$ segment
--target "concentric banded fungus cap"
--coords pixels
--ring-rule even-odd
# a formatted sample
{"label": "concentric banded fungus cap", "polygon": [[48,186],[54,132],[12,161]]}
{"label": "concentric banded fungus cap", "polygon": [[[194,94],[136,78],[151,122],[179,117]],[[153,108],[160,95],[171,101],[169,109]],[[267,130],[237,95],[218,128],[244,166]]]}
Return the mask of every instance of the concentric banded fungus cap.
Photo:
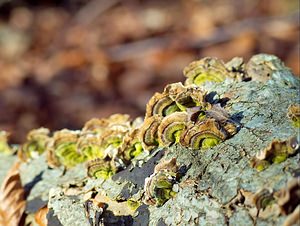
{"label": "concentric banded fungus cap", "polygon": [[178,94],[175,99],[175,101],[181,110],[186,110],[186,108],[189,108],[197,106],[201,106],[205,109],[208,104],[205,100],[205,98],[206,92],[200,90],[200,87],[196,87],[192,86],[194,87],[188,87],[186,91]]}
{"label": "concentric banded fungus cap", "polygon": [[186,92],[187,90],[186,86],[185,86],[180,82],[176,83],[172,83],[165,86],[163,93],[170,97],[174,102],[175,100],[177,95],[183,92]]}
{"label": "concentric banded fungus cap", "polygon": [[141,154],[144,151],[141,143],[139,139],[138,138],[140,131],[139,129],[134,129],[129,133],[125,135],[123,140],[122,144],[119,149],[120,155],[124,156],[123,157],[126,161],[130,161],[134,158]]}
{"label": "concentric banded fungus cap", "polygon": [[254,205],[256,206],[257,210],[264,209],[274,201],[274,198],[272,192],[265,188],[264,188],[262,189],[261,189],[257,192],[254,194],[253,199]]}
{"label": "concentric banded fungus cap", "polygon": [[53,135],[53,142],[54,148],[58,148],[61,144],[70,143],[75,143],[77,142],[80,135],[80,131],[69,130],[67,129],[63,129],[59,131],[56,131]]}
{"label": "concentric banded fungus cap", "polygon": [[216,145],[222,141],[223,141],[228,137],[228,133],[223,129],[215,119],[209,118],[195,124],[191,123],[187,128],[185,132],[181,135],[180,143],[182,146],[189,147],[193,149],[195,149],[208,148]]}
{"label": "concentric banded fungus cap", "polygon": [[107,118],[103,118],[99,119],[98,118],[94,118],[85,123],[84,128],[83,126],[82,132],[91,132],[99,134],[102,134],[107,128],[114,129],[115,127],[120,129],[123,127],[127,128],[130,127],[130,116],[126,114],[114,114]]}
{"label": "concentric banded fungus cap", "polygon": [[91,160],[87,162],[87,173],[89,177],[99,178],[106,179],[110,177],[115,174],[117,170],[113,160],[109,159],[104,159],[96,158],[98,159]]}
{"label": "concentric banded fungus cap", "polygon": [[186,129],[186,125],[188,118],[186,117],[188,117],[186,112],[176,112],[163,118],[158,128],[158,139],[160,146],[168,146],[173,143],[178,143],[180,139],[181,133]]}
{"label": "concentric banded fungus cap", "polygon": [[185,67],[183,72],[185,76],[186,77],[187,77],[185,84],[187,85],[194,84],[200,86],[204,83],[207,82],[220,82],[224,81],[229,73],[227,69],[222,61],[215,58],[209,57],[207,57],[200,60],[196,61],[193,62],[186,67]]}
{"label": "concentric banded fungus cap", "polygon": [[76,144],[78,140],[80,133],[80,131],[75,131],[64,129],[63,130],[55,132],[52,140],[48,147],[47,148],[51,149],[49,150],[50,154],[48,156],[53,158],[54,159],[53,153],[57,157],[60,163],[69,168],[74,166],[84,161],[85,157],[79,153],[77,151]]}
{"label": "concentric banded fungus cap", "polygon": [[158,127],[160,124],[162,120],[162,117],[159,115],[155,115],[145,119],[143,126],[140,128],[139,139],[141,142],[144,150],[150,151],[153,148],[158,146],[158,136],[157,131],[158,133]]}
{"label": "concentric banded fungus cap", "polygon": [[80,136],[77,142],[76,148],[77,146],[77,152],[78,152],[82,155],[87,156],[85,157],[89,160],[97,158],[97,157],[102,158],[104,157],[104,153],[101,150],[101,140],[99,134],[97,134],[89,132],[86,132]]}
{"label": "concentric banded fungus cap", "polygon": [[[129,132],[126,130],[107,130],[105,131],[104,131],[100,138],[100,149],[106,153],[108,148],[113,149],[111,148],[116,148],[116,149],[120,147],[122,143],[124,136]],[[104,158],[106,155],[107,154],[104,154]]]}
{"label": "concentric banded fungus cap", "polygon": [[151,98],[147,104],[146,107],[146,113],[145,118],[147,118],[156,115],[165,116],[172,113],[180,110],[174,101],[170,98],[168,94],[155,93]]}
{"label": "concentric banded fungus cap", "polygon": [[273,140],[267,147],[258,153],[257,152],[256,156],[251,159],[250,163],[251,167],[255,168],[259,171],[261,171],[267,168],[270,164],[275,163],[279,163],[285,161],[288,156],[292,155],[298,151],[299,151],[299,146],[300,148],[299,142],[296,137],[292,137],[284,141],[281,141],[277,139]]}
{"label": "concentric banded fungus cap", "polygon": [[131,127],[130,123],[131,125],[130,116],[127,114],[113,114],[107,119],[108,123],[108,128],[111,130],[128,131]]}
{"label": "concentric banded fungus cap", "polygon": [[47,148],[46,156],[46,160],[49,167],[51,168],[55,168],[61,166],[61,162],[60,162],[58,157],[55,153],[55,149],[53,149],[52,144],[50,144],[51,143],[53,142],[51,141],[49,144]]}

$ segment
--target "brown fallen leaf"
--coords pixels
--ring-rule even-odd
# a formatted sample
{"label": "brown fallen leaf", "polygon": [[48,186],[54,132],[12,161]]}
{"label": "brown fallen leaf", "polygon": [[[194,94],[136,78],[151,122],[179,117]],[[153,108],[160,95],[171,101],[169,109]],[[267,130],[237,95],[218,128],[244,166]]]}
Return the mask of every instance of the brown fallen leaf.
{"label": "brown fallen leaf", "polygon": [[0,226],[21,226],[23,225],[22,221],[26,203],[25,200],[24,190],[22,186],[20,178],[19,171],[20,162],[18,160],[11,168],[8,172],[6,177],[3,181],[0,190]]}
{"label": "brown fallen leaf", "polygon": [[41,207],[35,214],[35,219],[36,223],[40,226],[46,226],[48,225],[47,214],[49,210],[46,204],[45,206]]}

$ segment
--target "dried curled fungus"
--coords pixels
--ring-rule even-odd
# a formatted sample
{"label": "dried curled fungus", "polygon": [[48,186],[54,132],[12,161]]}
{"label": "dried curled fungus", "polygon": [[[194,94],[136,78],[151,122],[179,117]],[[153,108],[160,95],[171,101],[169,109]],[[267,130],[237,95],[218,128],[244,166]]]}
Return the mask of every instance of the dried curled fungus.
{"label": "dried curled fungus", "polygon": [[205,112],[206,117],[215,119],[220,125],[227,133],[229,137],[232,136],[237,133],[238,129],[238,124],[234,121],[230,119],[230,115],[219,105],[212,105],[211,108],[206,111]]}
{"label": "dried curled fungus", "polygon": [[280,190],[274,194],[275,198],[276,198],[279,205],[281,209],[281,213],[285,215],[291,214],[297,207],[299,205],[300,201],[300,182],[299,178],[296,178],[290,181],[289,181],[286,187]]}
{"label": "dried curled fungus", "polygon": [[168,95],[176,104],[180,110],[184,111],[188,108],[194,107],[197,106],[203,106],[203,108],[208,104],[205,100],[205,98],[206,92],[204,91],[199,87],[194,85],[184,86],[180,83],[174,83],[167,85],[164,90],[164,93]]}
{"label": "dried curled fungus", "polygon": [[282,162],[286,160],[288,156],[292,155],[298,151],[300,146],[299,142],[296,137],[293,137],[289,139],[284,141],[277,140],[277,139],[273,140],[271,144],[266,148],[257,154],[256,157],[252,158],[251,162],[250,163],[252,167],[258,169],[256,170],[261,171],[268,167],[268,165],[272,164],[273,163],[278,163]]}
{"label": "dried curled fungus", "polygon": [[230,71],[231,75],[235,80],[240,81],[245,81],[250,80],[250,78],[247,74],[245,68],[245,63],[243,59],[244,58],[239,57],[235,57],[230,60],[230,61],[225,64],[226,68]]}
{"label": "dried curled fungus", "polygon": [[105,203],[99,202],[97,200],[93,199],[88,199],[90,200],[86,200],[84,204],[84,208],[86,217],[89,219],[90,225],[97,225],[101,226],[104,225],[103,220],[103,214],[107,206]]}
{"label": "dried curled fungus", "polygon": [[145,179],[144,192],[145,192],[144,203],[150,205],[160,206],[162,205],[171,198],[175,196],[177,192],[175,190],[173,186],[178,183],[179,179],[178,168],[175,157],[173,159],[161,163],[156,166],[153,174],[149,177]]}
{"label": "dried curled fungus", "polygon": [[104,119],[93,118],[91,119],[85,123],[84,127],[82,128],[82,132],[91,132],[99,134],[101,134],[108,125],[108,121]]}
{"label": "dried curled fungus", "polygon": [[7,174],[3,180],[0,189],[0,226],[15,226],[24,225],[23,218],[25,212],[26,204],[25,189],[23,188],[21,179],[20,174],[20,162],[16,161],[11,167]]}
{"label": "dried curled fungus", "polygon": [[42,207],[35,213],[34,218],[35,218],[35,222],[38,224],[36,225],[43,226],[47,226],[48,224],[47,213],[48,215],[49,210],[47,206],[48,205],[46,205]]}
{"label": "dried curled fungus", "polygon": [[292,121],[294,126],[298,128],[300,127],[300,104],[293,104],[289,106],[287,115],[290,120]]}

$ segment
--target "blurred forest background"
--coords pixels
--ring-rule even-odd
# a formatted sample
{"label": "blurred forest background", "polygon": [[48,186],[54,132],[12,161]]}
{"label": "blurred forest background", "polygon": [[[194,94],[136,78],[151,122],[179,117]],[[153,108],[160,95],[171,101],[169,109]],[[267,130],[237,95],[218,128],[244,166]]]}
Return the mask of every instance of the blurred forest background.
{"label": "blurred forest background", "polygon": [[0,130],[8,130],[11,134],[11,142],[16,143],[23,141],[28,130],[42,126],[55,130],[63,128],[77,129],[82,127],[85,121],[93,117],[105,117],[113,113],[127,113],[134,117],[144,114],[145,104],[155,91],[161,91],[167,83],[183,81],[182,69],[193,60],[206,56],[215,56],[226,61],[235,56],[241,56],[247,60],[254,54],[262,52],[274,54],[280,57],[295,74],[299,75],[299,0],[160,0],[49,0],[45,1],[33,0],[0,0]]}

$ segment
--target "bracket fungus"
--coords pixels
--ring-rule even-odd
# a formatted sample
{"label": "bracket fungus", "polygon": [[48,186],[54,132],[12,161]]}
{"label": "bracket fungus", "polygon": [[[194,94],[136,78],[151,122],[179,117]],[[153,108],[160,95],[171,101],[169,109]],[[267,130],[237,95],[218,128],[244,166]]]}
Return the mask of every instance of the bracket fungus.
{"label": "bracket fungus", "polygon": [[[63,130],[55,132],[51,141],[48,146],[48,147],[52,153],[52,155],[48,155],[49,158],[54,156],[56,157],[53,158],[58,160],[58,165],[62,165],[68,168],[70,168],[76,165],[85,161],[85,160],[84,156],[80,154],[77,150],[76,144],[79,138],[80,133],[79,131],[75,131],[64,129]],[[48,158],[48,162],[50,161]]]}
{"label": "bracket fungus", "polygon": [[27,140],[20,148],[18,152],[18,156],[24,161],[28,161],[27,160],[36,158],[44,152],[48,143],[50,138],[49,135],[50,132],[49,129],[43,128],[38,128],[40,129],[35,129],[30,131],[27,135]]}
{"label": "bracket fungus", "polygon": [[151,98],[147,104],[146,109],[146,117],[150,117],[154,115],[166,116],[172,113],[180,110],[176,104],[167,94],[155,93]]}
{"label": "bracket fungus", "polygon": [[93,119],[91,119],[85,123],[84,127],[82,128],[82,132],[89,132],[94,133],[101,134],[103,131],[108,125],[108,121],[105,119],[91,118]]}
{"label": "bracket fungus", "polygon": [[262,209],[263,210],[269,205],[270,205],[275,202],[275,200],[273,196],[273,192],[272,192],[268,189],[264,188],[260,190],[253,195],[253,202],[255,205],[258,211]]}
{"label": "bracket fungus", "polygon": [[162,206],[166,201],[175,196],[177,192],[176,192],[173,185],[177,184],[180,178],[180,174],[178,172],[179,169],[175,158],[173,158],[168,161],[164,161],[158,164],[155,168],[153,174],[149,177],[145,179],[144,190],[145,194],[144,199],[144,203],[148,205]]}
{"label": "bracket fungus", "polygon": [[287,116],[292,122],[295,127],[300,128],[300,104],[293,104],[289,106]]}
{"label": "bracket fungus", "polygon": [[[174,143],[179,143],[183,146],[195,149],[206,148],[211,147],[228,138],[235,134],[238,128],[237,123],[230,119],[229,115],[220,105],[212,105],[206,101],[206,92],[199,87],[193,84],[184,86],[182,83],[174,83],[166,86],[162,94],[157,93],[148,101],[144,123],[141,128],[140,138],[144,149],[150,150],[158,145],[161,146],[168,146]],[[165,109],[173,109],[172,111]],[[176,104],[177,108],[174,107]]]}
{"label": "bracket fungus", "polygon": [[183,134],[180,140],[180,144],[183,146],[193,148],[191,149],[195,149],[208,148],[214,146],[223,141],[227,138],[227,134],[214,119],[206,119],[195,124],[191,124]]}
{"label": "bracket fungus", "polygon": [[150,150],[155,147],[158,146],[158,138],[157,131],[162,119],[162,117],[158,115],[155,115],[145,119],[144,123],[141,127],[139,135],[144,150]]}
{"label": "bracket fungus", "polygon": [[284,141],[279,141],[281,140],[276,139],[271,142],[268,147],[259,152],[255,157],[251,159],[250,164],[253,168],[255,168],[259,171],[261,171],[268,167],[270,164],[275,163],[280,163],[286,160],[289,156],[294,154],[299,150],[300,146],[299,142],[297,138],[298,137],[292,137]]}
{"label": "bracket fungus", "polygon": [[103,221],[103,217],[102,215],[106,208],[106,207],[105,203],[99,202],[97,200],[93,199],[89,199],[84,202],[84,207],[86,217],[90,220],[89,221],[90,225],[104,225]]}
{"label": "bracket fungus", "polygon": [[77,150],[81,155],[85,156],[87,160],[91,160],[97,158],[102,158],[104,157],[104,153],[101,149],[100,146],[100,138],[98,134],[88,133],[83,133],[79,138],[76,145],[77,146]]}
{"label": "bracket fungus", "polygon": [[[274,223],[288,225],[299,220],[299,170],[298,163],[299,137],[295,137],[295,129],[285,121],[280,126],[276,127],[286,114],[286,106],[291,103],[287,115],[295,127],[299,127],[300,104],[292,104],[296,94],[297,78],[289,78],[289,72],[276,57],[263,55],[255,56],[247,63],[241,58],[234,58],[226,64],[215,58],[206,58],[194,62],[185,68],[184,73],[187,78],[185,84],[179,83],[168,84],[161,93],[155,93],[147,104],[145,117],[132,120],[125,114],[115,114],[106,118],[95,118],[85,123],[81,130],[73,130],[63,129],[52,134],[45,128],[30,131],[24,144],[19,146],[19,158],[26,160],[37,157],[37,161],[21,164],[28,173],[27,167],[37,169],[36,164],[44,164],[44,151],[50,168],[61,166],[69,172],[62,175],[63,169],[53,170],[43,166],[42,170],[46,172],[40,180],[46,180],[48,188],[53,185],[50,193],[45,195],[50,199],[48,207],[64,218],[71,216],[78,220],[83,214],[83,219],[93,224],[105,224],[105,218],[130,219],[134,224],[139,221],[151,225],[158,225],[160,220],[168,225],[189,225],[202,223],[223,225],[227,223],[236,226],[238,221],[246,219],[245,224],[257,223],[262,224]],[[279,164],[262,173],[249,169],[249,154],[256,150],[260,151],[251,161],[251,166],[260,172],[273,163],[279,163],[289,158],[284,164]],[[0,132],[0,154],[12,151],[7,143],[7,133]],[[44,196],[37,194],[46,183],[36,183],[30,198]],[[220,103],[226,98],[212,100],[211,94],[227,98],[229,103],[223,107]],[[269,145],[264,142],[270,137],[291,137],[285,140],[274,139]],[[283,188],[279,187],[292,177],[298,177]],[[239,117],[243,113],[241,118],[244,128],[239,131],[241,124],[234,119]],[[176,159],[186,165],[179,168]],[[273,114],[269,114],[270,108],[276,105]],[[229,143],[213,147],[232,138]],[[73,215],[73,211],[81,211],[81,215]],[[78,210],[67,208],[74,205]],[[32,177],[31,181],[35,180],[37,172]],[[25,175],[26,184],[31,184]],[[178,219],[173,220],[175,213]],[[240,136],[233,137],[239,132]],[[278,86],[285,83],[285,87]],[[69,210],[71,214],[64,214]],[[247,83],[251,79],[255,81]],[[67,205],[61,203],[73,203]]]}
{"label": "bracket fungus", "polygon": [[124,161],[129,162],[133,159],[141,154],[144,150],[142,145],[139,139],[138,138],[140,131],[139,129],[133,129],[132,131],[124,136],[122,144],[119,149],[120,149],[119,151],[123,157],[124,159]]}
{"label": "bracket fungus", "polygon": [[185,87],[182,83],[178,82],[179,83],[173,83],[166,86],[163,93],[169,96],[175,102],[177,106],[181,111],[185,111],[187,107],[188,108],[189,108],[197,106],[201,106],[205,107],[207,103],[205,100],[206,92],[199,87],[195,85],[187,85]]}
{"label": "bracket fungus", "polygon": [[113,161],[114,160],[107,159],[103,159],[97,158],[87,162],[87,173],[89,177],[99,178],[106,179],[110,177],[116,173],[117,169]]}
{"label": "bracket fungus", "polygon": [[204,83],[211,82],[222,82],[226,79],[232,79],[238,81],[247,81],[252,80],[262,82],[266,82],[270,80],[280,85],[286,85],[292,88],[297,88],[300,84],[300,80],[291,73],[290,69],[286,67],[282,61],[277,57],[273,55],[263,54],[257,54],[252,57],[246,64],[243,59],[244,58],[236,57],[225,64],[224,62],[216,58],[211,57],[207,57],[191,63],[186,67],[184,69],[184,74],[187,78],[185,82],[186,85],[194,84],[201,87]]}
{"label": "bracket fungus", "polygon": [[182,132],[185,131],[187,122],[187,113],[185,112],[177,112],[163,118],[158,128],[158,137],[159,145],[162,146],[168,146],[173,143],[179,143],[181,135]]}
{"label": "bracket fungus", "polygon": [[194,84],[199,86],[206,82],[210,81],[213,82],[221,82],[225,80],[226,78],[226,74],[230,74],[229,73],[224,64],[223,61],[220,60],[216,58],[207,57],[200,60],[192,62],[186,67],[185,67],[183,72],[184,74],[187,78],[185,84],[187,85]]}
{"label": "bracket fungus", "polygon": [[293,179],[287,183],[287,186],[276,192],[275,193],[274,195],[281,209],[281,213],[285,215],[291,214],[297,207],[298,206],[300,206],[300,182],[299,178],[295,178]]}

